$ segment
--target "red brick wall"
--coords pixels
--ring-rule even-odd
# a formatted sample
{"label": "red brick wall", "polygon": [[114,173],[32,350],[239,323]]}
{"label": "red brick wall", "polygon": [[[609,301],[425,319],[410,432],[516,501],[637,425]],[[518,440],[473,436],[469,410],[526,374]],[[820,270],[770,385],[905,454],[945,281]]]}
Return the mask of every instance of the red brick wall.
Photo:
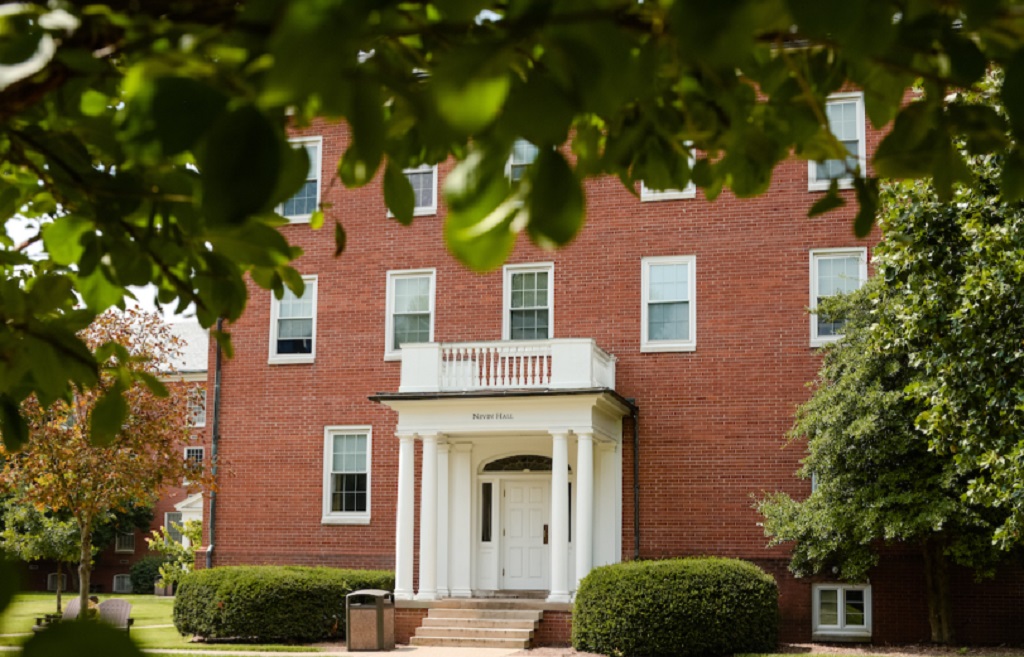
{"label": "red brick wall", "polygon": [[[642,203],[612,178],[587,182],[588,225],[572,245],[557,252],[542,251],[520,239],[510,263],[554,261],[554,338],[588,337],[617,358],[616,392],[635,400],[640,410],[640,553],[645,558],[705,554],[748,558],[767,566],[780,582],[783,638],[809,639],[810,584],[794,581],[785,571],[786,549],[768,549],[750,495],[774,490],[806,495],[810,483],[795,478],[804,447],[786,442],[795,407],[807,398],[806,382],[815,377],[820,357],[809,345],[809,249],[874,245],[879,235],[858,241],[851,234],[852,206],[809,220],[805,211],[820,195],[807,192],[807,163],[794,161],[777,169],[768,195],[741,200],[726,192],[712,204],[702,198]],[[501,339],[502,272],[468,273],[446,251],[442,236],[445,208],[405,228],[387,218],[379,178],[362,189],[347,190],[329,175],[348,141],[339,127],[316,122],[299,134],[324,136],[322,200],[328,206],[325,230],[317,232],[302,224],[281,229],[304,253],[295,265],[302,274],[318,274],[316,360],[312,364],[267,366],[271,294],[252,285],[246,315],[230,327],[237,356],[224,364],[220,451],[224,459],[217,502],[216,564],[293,563],[376,568],[393,568],[398,446],[394,412],[367,399],[376,392],[397,392],[401,363],[384,361],[386,271],[436,267],[435,340],[441,342]],[[696,255],[696,350],[688,353],[640,353],[641,258],[661,255]],[[323,434],[326,425],[372,425],[372,521],[367,525],[321,525]],[[894,586],[875,582],[876,639],[921,638],[916,585]],[[623,559],[633,555],[633,444],[627,421],[623,449]],[[342,222],[349,238],[344,256],[334,259],[333,222]],[[1020,585],[980,588],[1007,606]],[[983,638],[998,630],[991,622],[971,631]],[[869,150],[880,136],[869,129]],[[450,164],[440,165],[441,184]]]}
{"label": "red brick wall", "polygon": [[533,647],[546,646],[564,646],[571,645],[572,613],[568,611],[544,611],[542,619],[534,635],[533,642]]}
{"label": "red brick wall", "polygon": [[428,612],[428,609],[408,608],[396,608],[395,613],[395,635],[396,643],[401,644],[408,644],[410,639],[421,625]]}

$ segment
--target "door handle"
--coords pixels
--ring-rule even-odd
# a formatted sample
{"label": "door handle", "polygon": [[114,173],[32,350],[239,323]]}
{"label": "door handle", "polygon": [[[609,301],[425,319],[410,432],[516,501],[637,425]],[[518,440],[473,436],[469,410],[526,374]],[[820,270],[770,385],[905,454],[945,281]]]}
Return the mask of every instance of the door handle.
{"label": "door handle", "polygon": [[548,544],[548,534],[549,528],[548,524],[544,524],[543,527],[543,544],[546,545]]}

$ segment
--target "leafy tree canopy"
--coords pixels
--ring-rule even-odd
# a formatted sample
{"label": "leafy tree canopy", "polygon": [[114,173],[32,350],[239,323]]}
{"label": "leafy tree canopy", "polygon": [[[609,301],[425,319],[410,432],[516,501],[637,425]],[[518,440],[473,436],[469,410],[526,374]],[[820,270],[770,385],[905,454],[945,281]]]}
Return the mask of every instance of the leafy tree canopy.
{"label": "leafy tree canopy", "polygon": [[[999,182],[1008,199],[1024,194],[1024,160],[1015,138],[1024,133],[1024,13],[1010,0],[732,0],[728,2],[603,0],[435,0],[424,2],[297,0],[159,0],[82,3],[58,0],[0,5],[0,221],[21,217],[35,227],[26,241],[0,235],[0,430],[9,449],[19,448],[28,434],[18,403],[35,392],[44,406],[98,380],[99,359],[74,336],[101,312],[123,302],[127,286],[153,283],[164,303],[193,304],[203,325],[240,316],[246,301],[245,274],[278,293],[303,286],[290,262],[300,253],[279,234],[275,208],[301,186],[309,163],[303,150],[289,148],[285,127],[319,116],[347,121],[352,137],[336,171],[344,185],[361,186],[381,175],[387,205],[400,222],[412,221],[413,194],[401,168],[455,157],[460,163],[448,180],[445,237],[454,255],[475,268],[494,267],[504,259],[521,231],[545,247],[565,244],[577,234],[585,217],[583,178],[616,175],[631,190],[639,179],[654,188],[682,188],[692,180],[712,199],[726,189],[745,197],[765,192],[776,165],[789,156],[813,160],[845,158],[845,147],[829,131],[824,104],[829,93],[861,88],[871,123],[892,126],[872,161],[878,176],[932,177],[942,197],[968,173],[952,138],[963,137],[978,152],[1007,152]],[[993,63],[1006,67],[1008,122],[986,107],[950,108],[942,103],[949,89],[974,85]],[[539,157],[521,181],[509,186],[503,172],[512,144],[520,136],[539,146]],[[876,180],[855,171],[856,231],[864,235],[872,225],[877,199]],[[109,403],[92,435],[105,440],[123,417],[123,405]],[[842,205],[847,195],[834,187],[811,208],[816,214]],[[344,248],[345,232],[337,222],[333,229],[338,252]],[[924,90],[915,103],[904,104],[915,82]],[[43,251],[34,261],[28,254],[38,242]]]}

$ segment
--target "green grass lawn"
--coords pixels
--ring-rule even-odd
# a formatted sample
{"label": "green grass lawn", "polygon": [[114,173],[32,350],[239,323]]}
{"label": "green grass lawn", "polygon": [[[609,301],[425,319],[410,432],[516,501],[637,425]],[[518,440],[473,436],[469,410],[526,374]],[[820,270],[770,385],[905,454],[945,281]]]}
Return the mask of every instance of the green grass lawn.
{"label": "green grass lawn", "polygon": [[[135,619],[130,635],[142,649],[208,650],[314,652],[319,651],[309,646],[295,645],[221,643],[191,643],[189,637],[182,637],[172,625],[173,599],[150,595],[100,594],[100,601],[114,597],[128,600],[132,605],[131,617]],[[56,611],[56,598],[54,593],[23,593],[18,595],[10,607],[0,617],[0,635],[18,635],[14,636],[0,636],[0,647],[18,646],[24,643],[29,637],[36,618]],[[73,596],[64,595],[64,605]]]}

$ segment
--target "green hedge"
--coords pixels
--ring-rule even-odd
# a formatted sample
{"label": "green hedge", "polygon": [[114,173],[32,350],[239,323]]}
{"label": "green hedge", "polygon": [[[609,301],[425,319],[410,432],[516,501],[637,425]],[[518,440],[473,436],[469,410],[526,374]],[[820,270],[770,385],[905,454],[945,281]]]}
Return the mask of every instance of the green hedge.
{"label": "green hedge", "polygon": [[159,569],[162,564],[166,562],[165,557],[152,555],[143,558],[132,565],[130,572],[133,593],[138,594],[153,594],[156,580],[159,579]]}
{"label": "green hedge", "polygon": [[720,558],[688,558],[659,561],[640,561],[616,564],[595,569],[582,580],[577,593],[573,615],[573,645],[578,650],[605,654],[653,657],[668,656],[686,657],[774,651],[777,641],[778,617],[778,589],[774,578],[749,562]]}
{"label": "green hedge", "polygon": [[234,639],[267,642],[310,641],[344,636],[344,612],[345,596],[354,590],[367,589],[393,590],[395,576],[390,572],[290,566],[237,566],[195,571],[186,575],[177,589],[173,612],[174,625],[182,634],[199,636],[209,639]]}

